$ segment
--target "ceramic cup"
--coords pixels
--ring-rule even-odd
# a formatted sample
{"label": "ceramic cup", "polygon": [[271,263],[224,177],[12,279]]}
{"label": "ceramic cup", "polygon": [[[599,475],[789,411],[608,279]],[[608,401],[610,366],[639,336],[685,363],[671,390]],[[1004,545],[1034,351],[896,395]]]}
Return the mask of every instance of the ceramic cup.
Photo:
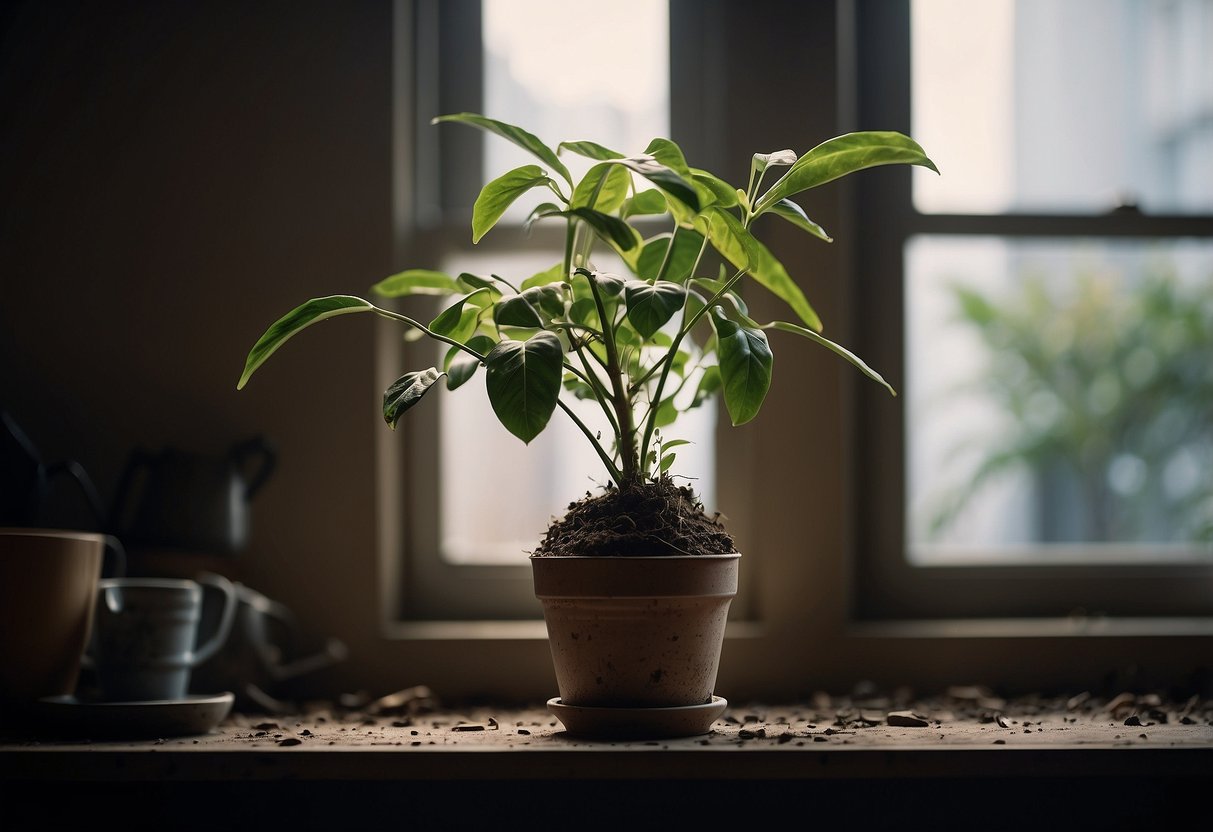
{"label": "ceramic cup", "polygon": [[109,539],[104,534],[48,529],[0,528],[0,700],[4,705],[29,703],[41,697],[72,694],[78,681],[82,655],[89,638],[104,554]]}
{"label": "ceramic cup", "polygon": [[[92,643],[84,659],[95,671],[101,698],[113,702],[181,700],[188,694],[192,669],[212,656],[229,637],[237,604],[237,597],[233,584],[222,576],[206,573],[195,580],[170,578],[120,578],[99,580]],[[221,613],[213,633],[201,633],[200,625],[204,591],[214,591],[222,597]]]}

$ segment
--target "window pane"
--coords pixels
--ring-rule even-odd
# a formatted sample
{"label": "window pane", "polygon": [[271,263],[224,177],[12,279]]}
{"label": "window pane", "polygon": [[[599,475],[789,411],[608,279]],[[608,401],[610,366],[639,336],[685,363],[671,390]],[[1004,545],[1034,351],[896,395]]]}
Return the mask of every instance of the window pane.
{"label": "window pane", "polygon": [[[652,138],[669,136],[669,90],[668,3],[664,0],[616,0],[607,4],[577,0],[484,0],[485,115],[523,127],[554,148],[562,140],[591,140],[624,154],[641,153]],[[485,140],[485,175],[492,178],[521,165],[537,163],[531,155],[504,140]],[[560,155],[575,177],[589,169],[591,161],[570,153]],[[533,205],[513,204],[503,219],[521,221]],[[584,37],[570,43],[570,33],[584,33]]]}
{"label": "window pane", "polygon": [[1213,242],[1169,242],[1050,240],[925,236],[912,239],[907,250],[907,337],[908,535],[914,560],[920,563],[1024,557],[1171,560],[1213,556],[1213,272]]}
{"label": "window pane", "polygon": [[[526,446],[497,422],[489,404],[482,371],[457,390],[437,396],[441,411],[441,469],[442,473],[440,533],[442,556],[451,563],[518,564],[520,554],[534,549],[551,519],[562,515],[570,502],[606,484],[610,478],[586,438],[563,412],[556,411],[544,432]],[[687,439],[692,443],[678,448],[677,467],[711,512],[715,497],[714,410],[708,406],[692,410],[664,432],[666,440]],[[560,259],[560,252],[540,253],[530,252],[505,255],[461,255],[444,266],[448,273],[498,274],[520,280],[544,270]],[[567,400],[591,430],[602,430],[608,437],[610,428],[594,402]],[[597,268],[618,273],[609,262],[598,262]],[[445,349],[435,356],[439,367]]]}
{"label": "window pane", "polygon": [[923,212],[990,213],[1021,211],[1045,213],[1104,212],[1124,202],[1153,213],[1207,213],[1213,211],[1213,0],[982,0],[912,0],[912,133],[938,164],[944,175],[914,170],[914,201]]}

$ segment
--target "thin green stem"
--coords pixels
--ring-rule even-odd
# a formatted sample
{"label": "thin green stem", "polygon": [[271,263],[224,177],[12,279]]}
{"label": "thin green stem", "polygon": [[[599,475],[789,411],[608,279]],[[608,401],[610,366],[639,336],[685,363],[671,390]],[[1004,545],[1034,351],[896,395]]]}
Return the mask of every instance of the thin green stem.
{"label": "thin green stem", "polygon": [[378,307],[373,307],[376,313],[388,318],[403,322],[421,331],[426,335],[437,340],[458,348],[472,356],[481,362],[485,361],[485,356],[456,340],[435,332],[419,322],[405,315]]}
{"label": "thin green stem", "polygon": [[[600,320],[603,324],[603,342],[607,355],[607,364],[606,371],[612,386],[613,393],[611,401],[617,417],[620,461],[622,477],[629,483],[639,480],[640,476],[638,461],[635,452],[635,430],[630,399],[624,385],[617,348],[612,327],[607,325],[608,317],[595,277],[587,275],[588,280]],[[621,487],[625,484],[620,482]]]}
{"label": "thin green stem", "polygon": [[557,404],[583,433],[587,438],[605,466],[618,487],[623,485],[624,476],[619,468],[605,451],[595,436],[585,424],[569,407],[562,399],[558,399]]}
{"label": "thin green stem", "polygon": [[[698,310],[682,327],[665,355],[659,363],[662,369],[655,393],[650,401],[660,403],[664,389],[672,364],[672,359],[683,339],[691,330],[705,313],[715,305],[746,273],[744,269],[739,271],[722,286],[702,308]],[[645,428],[640,448],[641,459],[644,459],[647,454],[656,420],[657,409],[653,408],[645,422]]]}

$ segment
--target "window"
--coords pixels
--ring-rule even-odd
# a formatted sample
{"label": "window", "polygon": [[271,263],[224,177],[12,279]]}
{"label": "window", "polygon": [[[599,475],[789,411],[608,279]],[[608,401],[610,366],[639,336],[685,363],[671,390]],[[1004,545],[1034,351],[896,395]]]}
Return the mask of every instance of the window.
{"label": "window", "polygon": [[[859,680],[927,688],[974,680],[1024,690],[1091,683],[1133,667],[1170,682],[1207,665],[1212,618],[1152,621],[1065,617],[1081,609],[1124,616],[1208,612],[1210,569],[1196,548],[1149,541],[1145,552],[1166,558],[1124,562],[1107,546],[1052,548],[1027,538],[1023,521],[1013,526],[1019,537],[964,539],[964,528],[990,529],[970,515],[940,540],[922,539],[912,507],[943,479],[909,477],[913,456],[931,451],[932,418],[916,416],[922,364],[906,358],[906,335],[933,328],[941,295],[906,290],[947,284],[958,261],[977,282],[1014,289],[1023,270],[1055,277],[1095,263],[1128,275],[1127,265],[1154,267],[1163,251],[1176,273],[1199,276],[1213,231],[1207,208],[1194,201],[1162,203],[1135,182],[1089,188],[1067,204],[997,202],[989,189],[961,201],[940,191],[931,203],[906,169],[887,166],[815,191],[802,205],[836,240],[806,244],[797,229],[774,227],[768,242],[811,300],[833,338],[853,349],[899,389],[895,399],[831,353],[774,332],[775,373],[761,417],[738,429],[716,421],[714,492],[743,554],[739,596],[731,611],[718,689],[729,699],[802,697],[810,690],[847,690]],[[730,179],[743,179],[755,150],[808,149],[824,139],[853,129],[928,129],[911,115],[911,3],[907,0],[864,3],[847,0],[669,0],[670,133],[690,158]],[[438,407],[417,408],[392,436],[374,425],[380,446],[381,569],[365,591],[384,595],[385,637],[361,645],[391,685],[404,673],[444,692],[536,697],[551,694],[550,657],[525,561],[516,555],[510,564],[453,562],[439,553]],[[478,0],[395,0],[408,30],[401,56],[406,105],[400,125],[410,162],[400,164],[400,263],[442,263],[470,255],[544,260],[551,242],[538,224],[525,239],[492,233],[472,249],[466,224],[486,163],[477,131],[432,128],[428,118],[443,111],[484,109],[483,60]],[[988,102],[973,101],[962,148],[989,150],[996,117]],[[942,137],[918,136],[945,172],[933,186],[953,187],[951,127]],[[395,379],[401,366],[399,329],[386,327],[383,386]],[[995,503],[1016,483],[1013,476],[980,496],[970,509],[1011,513]],[[1108,193],[1131,191],[1141,210],[1108,211]],[[1130,492],[1141,466],[1119,461],[1114,478]],[[483,483],[470,499],[488,501],[512,483]],[[1031,489],[1018,493],[1019,517],[1032,517]],[[1186,149],[1180,169],[1194,171],[1203,153]],[[1015,181],[1011,167],[1004,178],[968,180],[1003,187]],[[457,56],[455,71],[437,71],[441,55]],[[409,366],[430,365],[429,344],[406,343],[427,351]],[[1177,462],[1176,482],[1191,481],[1191,468]],[[763,294],[746,299],[761,318]],[[1180,176],[1197,196],[1211,190]],[[985,422],[955,415],[968,430]],[[946,340],[933,348],[956,352]]]}
{"label": "window", "polygon": [[944,174],[906,174],[893,189],[859,183],[860,227],[880,230],[859,255],[860,286],[886,302],[859,332],[862,350],[881,366],[903,365],[900,408],[875,408],[869,391],[859,391],[861,412],[875,414],[860,470],[859,492],[887,522],[860,527],[857,610],[866,618],[1105,615],[1206,615],[1213,607],[1213,423],[1213,378],[1207,358],[1213,341],[1213,4],[1206,0],[1131,0],[1092,2],[912,0],[901,5],[859,6],[861,128],[894,124],[919,140]]}
{"label": "window", "polygon": [[[439,178],[430,182],[430,206],[418,209],[418,216],[427,218],[431,265],[450,274],[498,274],[519,282],[560,262],[564,241],[541,223],[524,232],[522,223],[536,199],[521,199],[512,206],[492,233],[473,246],[468,228],[471,205],[483,181],[533,160],[520,148],[461,126],[431,126],[430,118],[446,112],[475,111],[527,129],[553,147],[563,140],[589,139],[608,147],[642,150],[654,136],[671,136],[669,10],[666,0],[630,0],[609,5],[542,0],[484,0],[480,3],[416,4],[418,29],[434,31],[439,53],[428,58],[438,87],[420,96],[417,122],[420,169],[431,152],[441,159]],[[549,521],[562,513],[570,501],[605,484],[607,473],[576,427],[557,415],[542,434],[525,447],[496,422],[482,386],[472,382],[453,394],[433,397],[431,413],[406,425],[414,437],[409,461],[418,480],[424,471],[439,471],[435,493],[413,492],[407,541],[406,607],[410,618],[538,618],[525,556],[538,542]],[[691,477],[696,492],[710,510],[715,496],[714,409],[700,407],[680,423],[679,437],[691,442],[680,455],[680,473]],[[558,72],[568,62],[600,60],[610,54],[610,72]],[[594,32],[595,51],[583,54],[566,41],[570,32]],[[571,404],[590,428],[606,427],[592,403]],[[421,363],[440,363],[445,350],[419,343],[412,351],[431,350]],[[564,160],[576,178],[592,162],[572,154]],[[597,268],[622,273],[625,267],[598,254]],[[416,72],[423,91],[427,74],[423,65]],[[477,44],[480,53],[469,60],[468,44]],[[594,135],[582,135],[586,124],[598,125]]]}

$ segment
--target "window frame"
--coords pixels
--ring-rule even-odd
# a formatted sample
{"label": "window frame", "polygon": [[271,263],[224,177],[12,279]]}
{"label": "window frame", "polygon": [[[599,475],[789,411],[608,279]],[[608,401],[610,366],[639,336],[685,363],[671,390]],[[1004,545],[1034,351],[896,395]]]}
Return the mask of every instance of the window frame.
{"label": "window frame", "polygon": [[[873,390],[856,389],[862,443],[857,446],[856,499],[882,522],[860,524],[856,530],[855,615],[860,619],[1085,616],[1201,616],[1213,613],[1213,563],[1009,565],[974,566],[910,564],[905,536],[906,448],[905,408],[882,407]],[[856,328],[858,351],[883,367],[899,367],[905,341],[905,246],[919,234],[961,237],[1139,239],[1213,238],[1213,215],[1155,215],[1119,210],[1104,214],[924,214],[913,207],[910,171],[901,169],[889,179],[856,181],[856,226],[865,229],[867,244],[856,252],[856,292],[883,299],[880,308]],[[858,128],[911,131],[910,0],[856,5]]]}
{"label": "window frame", "polygon": [[[437,130],[432,123],[434,116],[454,112],[483,112],[483,52],[467,49],[465,44],[482,42],[481,0],[417,0],[396,6],[405,26],[396,36],[414,45],[414,58],[397,67],[397,130],[407,137],[414,151],[399,156],[396,163],[411,170],[397,182],[398,262],[418,262],[418,255],[433,268],[439,268],[443,259],[462,252],[482,254],[562,250],[563,231],[539,224],[523,235],[488,235],[473,247],[468,241],[467,222],[483,181],[483,132],[457,128]],[[439,436],[441,401],[412,412],[398,427],[404,449],[400,472],[409,522],[400,524],[393,535],[403,553],[400,564],[387,568],[386,576],[395,588],[387,594],[401,621],[539,621],[543,614],[533,591],[530,565],[521,551],[517,565],[450,563],[442,557],[439,525],[441,478]],[[671,37],[670,85],[695,90],[691,105],[671,103],[671,137],[707,133],[693,127],[724,114],[704,107],[706,79],[691,70],[692,63],[675,59],[679,40]],[[403,346],[403,362],[421,367],[434,361],[428,341]],[[686,25],[712,25],[713,13],[698,14],[694,4],[671,3],[671,19],[681,10]],[[750,592],[743,589],[731,607],[736,620],[747,616],[753,607]],[[723,482],[718,488],[720,499],[742,506],[744,497],[737,487]],[[745,450],[742,442],[734,447],[717,449],[717,468],[727,464]],[[386,362],[397,367],[393,346],[387,346]],[[653,232],[665,230],[665,224],[654,223]],[[708,152],[719,146],[705,141]]]}
{"label": "window frame", "polygon": [[[880,585],[868,586],[857,555],[860,527],[880,522],[859,484],[858,464],[884,460],[873,430],[899,402],[863,389],[871,383],[825,350],[797,348],[785,342],[775,345],[778,367],[762,416],[740,430],[723,425],[719,451],[728,452],[730,477],[718,480],[718,494],[742,553],[740,586],[750,597],[753,614],[743,619],[730,613],[717,690],[731,701],[794,701],[814,691],[847,691],[860,682],[932,692],[953,684],[979,683],[1001,692],[1098,689],[1108,692],[1205,682],[1213,650],[1213,617],[1132,619],[1020,618],[863,618],[854,601],[859,592],[879,597]],[[672,64],[690,68],[691,85],[670,99],[675,132],[689,114],[701,113],[723,129],[672,136],[705,167],[730,175],[756,148],[803,147],[856,127],[858,9],[855,0],[671,0]],[[409,581],[401,555],[411,517],[401,510],[409,487],[429,488],[431,471],[412,481],[404,473],[413,450],[401,433],[384,430],[381,418],[366,419],[375,461],[375,568],[354,561],[357,591],[333,600],[331,619],[353,622],[344,632],[359,659],[357,684],[389,691],[419,681],[442,696],[541,701],[556,691],[543,621],[409,620],[402,598]],[[793,238],[794,259],[778,249],[835,338],[867,356],[874,334],[857,339],[868,310],[860,304],[871,281],[856,272],[859,256],[881,230],[860,224],[855,189],[867,177],[875,194],[897,185],[895,168],[870,171],[816,192],[803,202],[810,215],[833,233],[835,244],[803,247],[792,230],[774,229],[772,248]],[[435,219],[412,207],[426,195],[416,186],[408,142],[393,142],[395,262],[418,262],[426,253]],[[396,32],[393,135],[410,137],[426,131],[418,124],[412,47],[414,9],[433,0],[393,0]],[[365,387],[369,403],[399,374],[400,329],[377,321],[378,371]],[[725,48],[757,20],[764,21],[763,61],[757,66],[745,51]],[[892,379],[893,368],[870,362]]]}

